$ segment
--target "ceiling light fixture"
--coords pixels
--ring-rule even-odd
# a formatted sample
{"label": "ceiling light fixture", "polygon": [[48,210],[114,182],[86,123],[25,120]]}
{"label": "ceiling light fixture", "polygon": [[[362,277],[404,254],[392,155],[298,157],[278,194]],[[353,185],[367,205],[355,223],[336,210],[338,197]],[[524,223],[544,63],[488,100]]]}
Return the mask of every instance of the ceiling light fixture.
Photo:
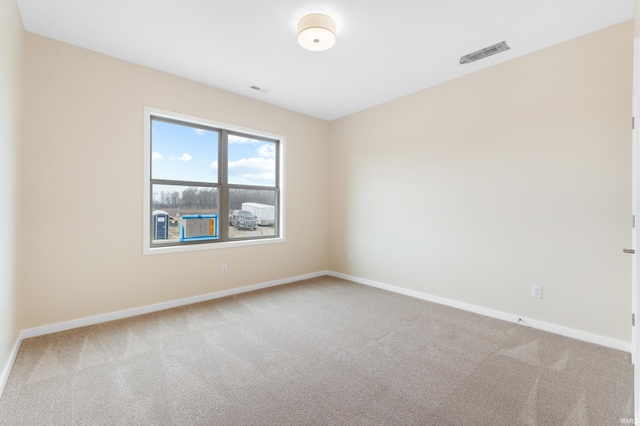
{"label": "ceiling light fixture", "polygon": [[329,16],[321,14],[310,14],[301,18],[298,23],[298,43],[307,50],[316,51],[323,51],[332,47],[336,41],[336,25],[334,20]]}

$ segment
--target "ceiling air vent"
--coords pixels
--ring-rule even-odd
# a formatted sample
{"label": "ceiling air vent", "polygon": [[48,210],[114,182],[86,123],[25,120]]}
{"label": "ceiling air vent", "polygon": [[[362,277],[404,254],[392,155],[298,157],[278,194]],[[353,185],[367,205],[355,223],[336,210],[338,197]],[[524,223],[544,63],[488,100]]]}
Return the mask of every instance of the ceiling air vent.
{"label": "ceiling air vent", "polygon": [[510,49],[510,47],[504,41],[499,43],[486,47],[482,49],[466,55],[460,58],[460,64],[464,64],[473,62],[487,57]]}
{"label": "ceiling air vent", "polygon": [[265,93],[269,93],[270,90],[267,89],[256,85],[250,85],[249,88],[253,90],[258,91]]}

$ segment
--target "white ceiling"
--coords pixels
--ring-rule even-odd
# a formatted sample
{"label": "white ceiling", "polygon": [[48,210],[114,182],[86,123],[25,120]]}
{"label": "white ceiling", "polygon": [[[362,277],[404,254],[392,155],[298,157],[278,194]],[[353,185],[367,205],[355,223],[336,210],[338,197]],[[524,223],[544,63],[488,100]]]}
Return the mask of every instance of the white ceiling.
{"label": "white ceiling", "polygon": [[[245,96],[327,120],[332,120],[514,58],[633,18],[634,0],[393,0],[192,0],[17,0],[27,31],[183,77]],[[308,13],[323,13],[332,16],[337,24],[337,43],[331,50],[323,52],[305,51],[296,42],[297,20]],[[459,65],[460,56],[504,40],[512,49],[471,64]],[[251,84],[267,89],[269,93],[250,89]]]}

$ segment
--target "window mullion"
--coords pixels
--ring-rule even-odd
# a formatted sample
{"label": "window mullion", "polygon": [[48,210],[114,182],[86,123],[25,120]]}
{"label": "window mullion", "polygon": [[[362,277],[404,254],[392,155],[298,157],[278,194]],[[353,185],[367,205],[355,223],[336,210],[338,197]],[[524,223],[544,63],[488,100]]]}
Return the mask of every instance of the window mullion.
{"label": "window mullion", "polygon": [[219,193],[220,199],[219,204],[220,241],[228,241],[229,237],[229,195],[227,171],[228,141],[228,133],[225,129],[220,132],[220,138],[218,158],[218,180],[221,184],[221,189]]}
{"label": "window mullion", "polygon": [[185,186],[211,187],[218,187],[221,186],[217,183],[206,182],[190,181],[171,180],[161,179],[151,179],[151,183],[154,184],[170,185]]}

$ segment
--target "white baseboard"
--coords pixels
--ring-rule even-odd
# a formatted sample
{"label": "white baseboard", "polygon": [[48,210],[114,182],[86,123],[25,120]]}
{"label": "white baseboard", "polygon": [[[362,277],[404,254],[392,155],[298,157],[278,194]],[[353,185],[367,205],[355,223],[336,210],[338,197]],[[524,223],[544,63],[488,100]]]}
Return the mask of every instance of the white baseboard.
{"label": "white baseboard", "polygon": [[436,303],[494,318],[510,322],[518,323],[527,326],[545,331],[572,338],[631,353],[632,351],[631,343],[571,328],[523,317],[516,315],[454,300],[432,295],[425,293],[400,287],[382,283],[345,274],[329,271],[329,275],[361,284]]}
{"label": "white baseboard", "polygon": [[53,333],[95,324],[126,318],[197,303],[225,297],[267,288],[286,284],[307,279],[328,275],[328,271],[321,271],[313,273],[272,281],[195,296],[149,305],[104,314],[67,321],[39,327],[22,330],[20,336],[20,340],[24,339]]}
{"label": "white baseboard", "polygon": [[9,358],[6,363],[3,369],[0,373],[0,398],[1,398],[8,380],[11,371],[19,350],[22,340],[20,336],[13,346],[12,351]]}

